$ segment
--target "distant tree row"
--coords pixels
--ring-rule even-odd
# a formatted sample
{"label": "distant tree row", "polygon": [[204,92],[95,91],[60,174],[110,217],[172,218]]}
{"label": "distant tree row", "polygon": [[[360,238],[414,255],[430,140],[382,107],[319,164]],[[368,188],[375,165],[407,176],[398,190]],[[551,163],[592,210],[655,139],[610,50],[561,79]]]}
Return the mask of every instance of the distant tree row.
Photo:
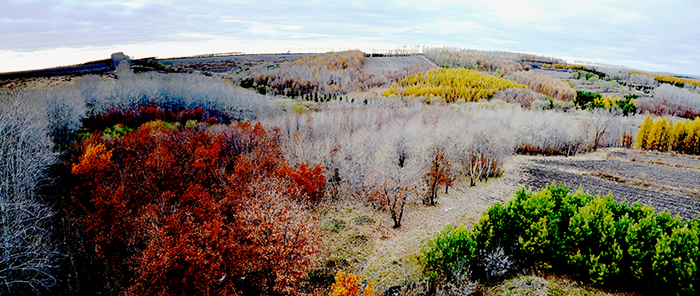
{"label": "distant tree row", "polygon": [[653,75],[648,73],[637,72],[631,71],[624,71],[619,74],[613,75],[613,78],[617,79],[621,82],[630,85],[638,85],[655,88],[658,84]]}
{"label": "distant tree row", "polygon": [[[690,85],[694,87],[700,86],[700,81],[692,79],[685,78],[658,74],[653,74],[655,80],[659,81],[657,82],[672,84],[680,87],[684,87],[686,85]],[[648,75],[653,75],[648,73],[636,71],[630,71],[631,74]]]}
{"label": "distant tree row", "polygon": [[218,78],[189,74],[162,74],[153,72],[136,74],[125,71],[115,79],[109,79],[98,76],[87,76],[77,79],[74,85],[68,85],[60,88],[77,92],[85,100],[83,104],[88,106],[88,116],[96,116],[100,114],[106,114],[116,109],[125,112],[143,107],[156,107],[171,110],[186,110],[200,107],[208,112],[212,112],[233,120],[249,120],[259,116],[279,111],[279,107],[274,104],[271,99],[249,90],[231,87]]}
{"label": "distant tree row", "polygon": [[523,53],[519,53],[521,62],[535,62],[547,64],[567,64],[564,60],[556,58],[549,57],[532,54]]}
{"label": "distant tree row", "polygon": [[588,67],[581,65],[577,65],[561,64],[557,63],[555,64],[543,64],[542,67],[544,68],[563,69],[579,70],[583,70],[585,71],[589,70]]}
{"label": "distant tree row", "polygon": [[637,134],[635,142],[636,146],[648,150],[669,151],[675,151],[690,154],[700,154],[700,117],[697,117],[691,122],[689,118],[684,121],[679,121],[674,124],[672,119],[668,122],[666,118],[660,118],[653,120],[650,115],[647,115]]}

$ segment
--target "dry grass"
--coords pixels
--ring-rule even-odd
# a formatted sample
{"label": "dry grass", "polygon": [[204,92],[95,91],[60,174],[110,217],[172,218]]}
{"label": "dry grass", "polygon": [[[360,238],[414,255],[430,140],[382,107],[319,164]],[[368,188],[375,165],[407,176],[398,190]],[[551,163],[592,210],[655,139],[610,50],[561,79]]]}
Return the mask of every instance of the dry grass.
{"label": "dry grass", "polygon": [[393,223],[388,213],[377,211],[370,206],[353,200],[333,201],[320,207],[318,211],[321,229],[327,239],[324,241],[325,251],[314,274],[318,277],[334,275],[335,271],[341,270],[356,273],[364,280],[375,279],[378,291],[383,291],[395,286],[414,286],[411,295],[421,295],[425,288],[421,277],[422,267],[418,261],[421,247],[425,246],[425,241],[448,224],[463,224],[468,227],[472,227],[487,208],[497,201],[504,201],[520,187],[517,159],[507,165],[506,172],[503,177],[469,187],[469,180],[462,180],[446,194],[442,191],[435,206],[422,205],[418,197],[407,205],[401,228],[395,229],[391,227]]}
{"label": "dry grass", "polygon": [[602,296],[607,295],[630,296],[638,294],[627,292],[614,292],[602,290],[580,282],[563,277],[557,276],[520,275],[505,281],[496,286],[486,289],[483,294],[491,296],[500,295],[546,296],[551,295],[570,295],[574,296],[581,295]]}
{"label": "dry grass", "polygon": [[379,213],[377,225],[378,240],[374,242],[374,249],[364,262],[356,267],[364,279],[375,279],[378,290],[383,291],[393,286],[403,286],[421,281],[421,267],[418,263],[419,249],[425,245],[426,240],[449,224],[462,224],[470,228],[477,222],[483,212],[494,203],[498,201],[504,201],[521,186],[517,158],[507,164],[506,171],[503,177],[496,179],[491,179],[486,183],[479,183],[473,187],[469,187],[469,180],[461,180],[454,188],[450,188],[449,194],[444,194],[444,189],[438,199],[438,204],[434,206],[421,205],[419,200],[414,200],[407,208],[401,228],[392,230],[389,213]]}

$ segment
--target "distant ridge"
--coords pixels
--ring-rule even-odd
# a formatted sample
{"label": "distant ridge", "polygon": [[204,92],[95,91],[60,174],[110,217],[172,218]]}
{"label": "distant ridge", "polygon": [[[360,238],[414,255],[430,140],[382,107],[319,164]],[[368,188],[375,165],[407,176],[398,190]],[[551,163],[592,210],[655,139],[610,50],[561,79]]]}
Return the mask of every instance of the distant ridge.
{"label": "distant ridge", "polygon": [[12,80],[17,79],[47,76],[59,76],[80,75],[94,73],[102,73],[115,70],[111,57],[110,59],[98,60],[80,64],[41,69],[0,73],[0,80]]}

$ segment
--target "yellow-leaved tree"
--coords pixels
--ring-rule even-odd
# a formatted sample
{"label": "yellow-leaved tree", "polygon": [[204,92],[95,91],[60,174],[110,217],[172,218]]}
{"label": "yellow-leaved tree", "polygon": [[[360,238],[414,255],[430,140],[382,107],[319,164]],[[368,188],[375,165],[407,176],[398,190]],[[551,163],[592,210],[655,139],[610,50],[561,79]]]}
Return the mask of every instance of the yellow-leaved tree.
{"label": "yellow-leaved tree", "polygon": [[652,120],[650,115],[647,115],[637,134],[636,139],[636,147],[647,149],[647,138],[652,127]]}
{"label": "yellow-leaved tree", "polygon": [[674,124],[672,120],[668,121],[664,118],[654,121],[648,115],[639,130],[635,141],[636,146],[648,150],[652,150],[667,151],[672,150],[678,152],[690,154],[700,154],[700,116],[691,122],[688,118],[684,121],[679,121]]}

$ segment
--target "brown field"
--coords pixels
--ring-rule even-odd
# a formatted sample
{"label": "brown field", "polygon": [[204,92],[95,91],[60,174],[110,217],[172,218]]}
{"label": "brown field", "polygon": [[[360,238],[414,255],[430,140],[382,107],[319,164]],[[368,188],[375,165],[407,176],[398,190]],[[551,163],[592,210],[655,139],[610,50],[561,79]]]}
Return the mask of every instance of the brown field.
{"label": "brown field", "polygon": [[223,56],[201,57],[188,57],[157,60],[161,63],[167,64],[176,67],[182,67],[186,69],[192,69],[198,71],[207,70],[216,73],[224,73],[233,70],[242,70],[266,63],[269,64],[278,64],[297,59],[301,57],[310,56],[314,54],[250,54],[248,55],[235,55]]}
{"label": "brown field", "polygon": [[673,215],[678,215],[684,220],[689,220],[697,217],[700,212],[700,201],[698,191],[700,187],[700,172],[697,168],[700,163],[697,158],[693,157],[659,155],[637,151],[609,150],[573,158],[557,157],[540,158],[536,157],[515,157],[523,159],[523,165],[520,169],[525,184],[533,188],[541,188],[554,181],[558,183],[565,183],[573,189],[580,188],[592,194],[612,194],[615,200],[631,203],[638,201],[653,207],[655,211],[660,212],[666,209]]}

